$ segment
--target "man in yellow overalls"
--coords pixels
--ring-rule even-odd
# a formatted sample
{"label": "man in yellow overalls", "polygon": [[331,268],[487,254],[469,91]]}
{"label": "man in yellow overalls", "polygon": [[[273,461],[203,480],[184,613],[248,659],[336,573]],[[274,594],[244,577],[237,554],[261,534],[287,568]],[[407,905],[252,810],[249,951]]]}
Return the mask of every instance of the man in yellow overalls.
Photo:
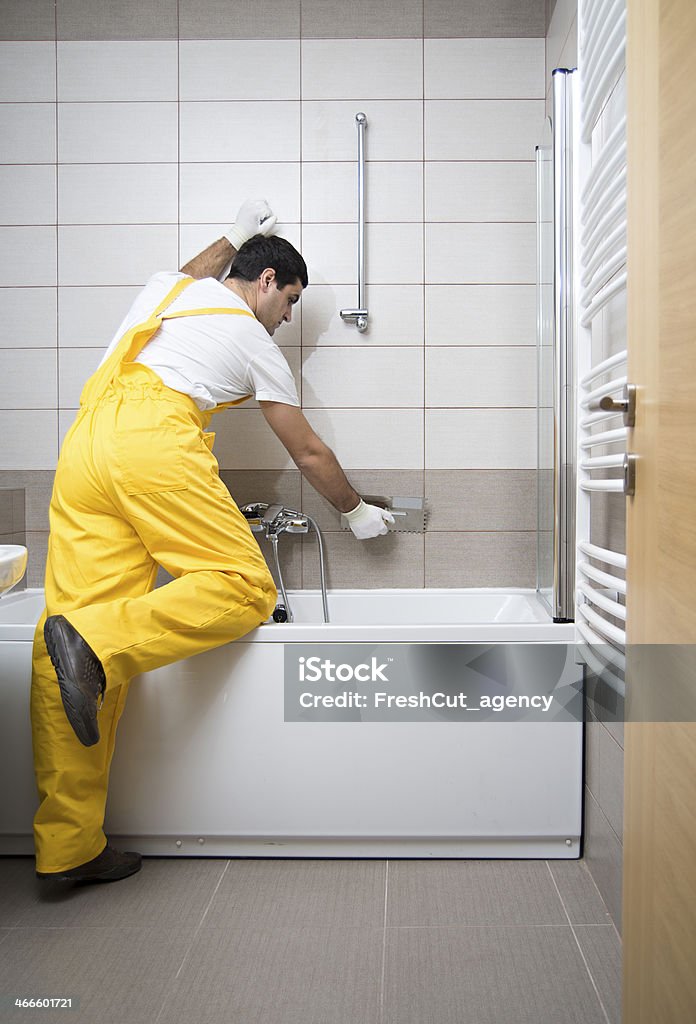
{"label": "man in yellow overalls", "polygon": [[[37,627],[34,642],[31,705],[35,769],[40,801],[34,824],[37,876],[61,880],[112,881],[134,873],[142,866],[140,854],[113,850],[103,832],[108,777],[117,728],[131,677],[241,637],[268,618],[276,602],[276,587],[247,523],[220,479],[212,448],[214,435],[206,430],[211,413],[256,396],[267,421],[310,483],[347,517],[359,540],[386,533],[389,513],[364,503],[349,483],[331,450],[320,440],[302,414],[291,371],[271,335],[290,318],[307,280],[305,261],[289,242],[270,234],[276,220],[264,200],[244,203],[232,229],[178,272],[156,274],[139,295],[101,363],[84,388],[77,417],[62,445],[50,507],[50,532],[46,576],[46,610]],[[174,578],[166,586],[154,588],[159,564]],[[217,280],[232,260],[229,278]]]}

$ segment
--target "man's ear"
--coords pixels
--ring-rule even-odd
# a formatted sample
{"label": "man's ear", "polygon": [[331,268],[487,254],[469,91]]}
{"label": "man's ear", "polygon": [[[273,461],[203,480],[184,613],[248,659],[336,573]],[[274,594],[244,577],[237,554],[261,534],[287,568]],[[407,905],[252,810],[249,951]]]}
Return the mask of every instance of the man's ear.
{"label": "man's ear", "polygon": [[262,291],[268,291],[271,285],[276,280],[276,273],[274,268],[265,268],[262,272],[259,279]]}

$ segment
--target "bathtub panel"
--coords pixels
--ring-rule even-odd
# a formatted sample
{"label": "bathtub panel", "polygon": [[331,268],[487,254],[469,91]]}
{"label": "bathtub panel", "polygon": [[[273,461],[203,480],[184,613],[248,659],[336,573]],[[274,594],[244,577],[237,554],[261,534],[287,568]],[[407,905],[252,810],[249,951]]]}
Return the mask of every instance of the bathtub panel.
{"label": "bathtub panel", "polygon": [[[241,642],[140,677],[134,684],[120,728],[120,742],[114,759],[107,829],[112,836],[134,836],[171,854],[199,845],[199,853],[216,852],[223,846],[237,852],[272,847],[275,855],[292,853],[294,841],[339,849],[343,840],[378,839],[385,851],[408,850],[412,843],[439,856],[440,837],[462,855],[468,838],[514,856],[535,837],[562,857],[566,838],[577,838],[580,802],[581,724],[492,723],[443,728],[442,723],[284,722],[283,646]],[[570,772],[558,770],[572,751],[578,755]]]}
{"label": "bathtub panel", "polygon": [[[316,625],[317,595],[295,595],[300,614],[306,601],[314,624],[261,627],[246,639],[134,679],[121,725],[111,780],[107,829],[114,840],[153,855],[254,856],[578,857],[579,847],[582,744],[582,723],[432,722],[284,722],[284,643],[339,639],[363,643],[399,640],[407,643],[571,639],[569,628],[550,625],[529,592],[390,592],[359,591],[330,597],[338,625]],[[14,785],[0,796],[0,853],[31,853],[31,820],[36,806],[27,710],[32,631],[43,602],[42,591],[28,591],[0,601],[0,647],[4,714],[0,723],[0,759],[9,757]],[[451,610],[459,600],[460,614],[470,625],[443,624],[442,601]],[[380,618],[379,607],[400,617],[395,626],[364,625]],[[433,624],[417,626],[429,605]],[[511,622],[491,624],[507,610]]]}

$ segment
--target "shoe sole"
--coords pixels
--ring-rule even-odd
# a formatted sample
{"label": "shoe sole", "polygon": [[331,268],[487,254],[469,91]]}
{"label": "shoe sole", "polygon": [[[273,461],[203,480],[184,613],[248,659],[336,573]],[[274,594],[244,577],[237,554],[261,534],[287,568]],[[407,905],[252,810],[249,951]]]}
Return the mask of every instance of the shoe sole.
{"label": "shoe sole", "polygon": [[47,880],[84,883],[91,882],[110,882],[120,880],[140,871],[142,864],[139,860],[135,865],[127,866],[118,866],[100,873],[92,875],[85,875],[81,876],[69,873],[44,873],[36,872],[36,877],[42,880]]}
{"label": "shoe sole", "polygon": [[79,741],[85,746],[89,747],[99,742],[100,737],[96,720],[93,721],[87,710],[85,698],[76,683],[65,672],[64,663],[69,661],[61,636],[54,623],[47,620],[44,629],[44,636],[49,657],[56,672],[65,713]]}

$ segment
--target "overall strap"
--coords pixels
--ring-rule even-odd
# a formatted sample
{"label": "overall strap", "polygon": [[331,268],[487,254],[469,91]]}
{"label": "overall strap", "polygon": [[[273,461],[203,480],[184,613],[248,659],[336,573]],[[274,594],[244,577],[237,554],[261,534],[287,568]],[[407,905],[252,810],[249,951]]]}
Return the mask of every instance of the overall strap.
{"label": "overall strap", "polygon": [[128,330],[119,341],[107,358],[86,383],[80,397],[80,406],[92,404],[100,399],[116,374],[120,365],[124,362],[131,362],[137,357],[147,343],[159,329],[163,320],[189,316],[209,314],[229,314],[249,316],[255,319],[254,314],[244,309],[227,307],[186,310],[167,314],[166,310],[185,289],[194,283],[195,278],[185,277],[177,282],[146,320]]}
{"label": "overall strap", "polygon": [[161,319],[170,319],[207,314],[234,314],[247,316],[256,319],[254,315],[251,311],[239,308],[225,307],[209,307],[190,310],[186,310],[163,315]]}

